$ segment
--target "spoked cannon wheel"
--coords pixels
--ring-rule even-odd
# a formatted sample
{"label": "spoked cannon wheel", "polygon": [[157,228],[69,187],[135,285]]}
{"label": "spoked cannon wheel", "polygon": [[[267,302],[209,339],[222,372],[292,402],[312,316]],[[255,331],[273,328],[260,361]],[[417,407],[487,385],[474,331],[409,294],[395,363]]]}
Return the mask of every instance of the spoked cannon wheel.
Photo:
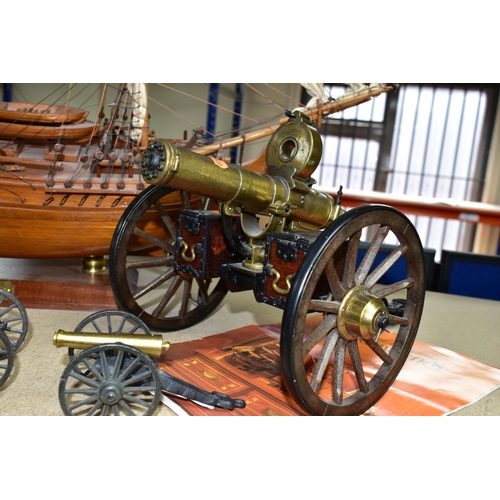
{"label": "spoked cannon wheel", "polygon": [[[152,329],[163,331],[179,330],[193,325],[201,321],[215,310],[227,293],[227,284],[222,280],[203,280],[175,271],[174,264],[175,241],[177,237],[177,214],[179,209],[191,208],[192,201],[186,193],[164,186],[151,186],[138,196],[134,200],[125,211],[116,229],[112,240],[109,259],[110,282],[117,302],[120,308],[133,314],[141,319]],[[167,211],[163,203],[167,196],[172,197],[176,196],[178,200],[177,206],[171,203],[173,209]],[[149,222],[154,218],[160,221],[160,229]]]}
{"label": "spoked cannon wheel", "polygon": [[[410,220],[393,208],[382,206],[362,206],[349,211],[331,224],[318,238],[306,256],[294,278],[284,311],[281,334],[281,359],[283,375],[287,389],[302,408],[315,415],[357,415],[363,413],[377,402],[389,388],[399,373],[413,345],[422,313],[425,291],[423,249],[417,233]],[[387,305],[393,297],[406,299],[402,317],[389,314]],[[403,279],[391,279],[391,271],[404,262],[405,275]],[[395,249],[384,259],[379,258],[382,244],[395,244]],[[371,241],[365,254],[361,259],[360,244],[362,237]]]}
{"label": "spoked cannon wheel", "polygon": [[62,375],[59,386],[59,398],[61,407],[65,415],[70,416],[148,416],[153,414],[158,405],[161,394],[161,384],[157,368],[154,362],[145,354],[133,347],[118,343],[97,345],[85,350],[71,360]]}
{"label": "spoked cannon wheel", "polygon": [[[14,351],[17,351],[25,339],[28,331],[28,319],[26,310],[20,300],[12,294],[4,290],[0,290],[0,332],[4,333],[12,345]],[[0,346],[0,356],[4,353]]]}
{"label": "spoked cannon wheel", "polygon": [[0,388],[3,386],[10,376],[12,372],[14,365],[14,350],[11,342],[7,336],[0,330]]}

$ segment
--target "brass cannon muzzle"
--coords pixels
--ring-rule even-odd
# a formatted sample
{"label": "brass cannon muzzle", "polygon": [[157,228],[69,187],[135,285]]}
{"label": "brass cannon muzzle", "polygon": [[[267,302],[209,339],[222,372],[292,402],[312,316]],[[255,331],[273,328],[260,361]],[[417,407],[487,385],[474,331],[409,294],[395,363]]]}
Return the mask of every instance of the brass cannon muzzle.
{"label": "brass cannon muzzle", "polygon": [[111,333],[107,334],[97,333],[75,332],[70,332],[59,330],[54,334],[53,343],[56,347],[63,347],[79,349],[86,349],[100,344],[121,343],[137,348],[144,353],[153,357],[159,358],[163,351],[168,351],[170,348],[170,342],[164,342],[162,335],[154,334],[123,334]]}

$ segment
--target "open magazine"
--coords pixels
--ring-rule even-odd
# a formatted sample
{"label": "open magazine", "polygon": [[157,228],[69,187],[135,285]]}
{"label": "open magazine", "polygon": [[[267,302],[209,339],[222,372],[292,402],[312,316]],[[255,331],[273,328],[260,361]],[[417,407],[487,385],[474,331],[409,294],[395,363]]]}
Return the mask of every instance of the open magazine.
{"label": "open magazine", "polygon": [[[281,415],[305,415],[287,393],[281,378],[279,341],[280,329],[279,325],[249,326],[199,340],[172,345],[172,349],[159,360],[159,368],[171,374],[208,391],[217,391],[246,401],[246,407],[230,411],[218,408],[208,408],[187,400],[172,397],[173,402],[189,415],[233,416],[244,415],[260,416]],[[415,341],[413,348],[402,370],[388,391],[365,415],[382,416],[435,416],[448,414],[481,398],[500,386],[500,370],[446,349]],[[355,384],[355,377],[347,372],[346,379],[350,376]],[[384,344],[383,334],[379,339],[379,343]],[[369,349],[364,355],[370,355]]]}

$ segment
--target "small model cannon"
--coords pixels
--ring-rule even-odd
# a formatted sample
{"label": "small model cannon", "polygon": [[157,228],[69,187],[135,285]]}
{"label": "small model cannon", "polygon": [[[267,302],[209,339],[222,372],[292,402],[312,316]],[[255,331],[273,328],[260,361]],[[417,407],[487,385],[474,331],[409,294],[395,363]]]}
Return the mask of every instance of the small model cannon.
{"label": "small model cannon", "polygon": [[0,289],[0,388],[6,383],[12,373],[14,367],[15,353],[23,343],[26,337],[28,328],[28,319],[26,310],[18,298],[6,290]]}
{"label": "small model cannon", "polygon": [[162,391],[206,405],[228,409],[245,407],[245,402],[215,391],[210,393],[160,370],[152,358],[159,358],[163,352],[170,350],[170,343],[164,341],[162,335],[152,334],[147,326],[141,320],[126,312],[113,310],[104,310],[93,314],[78,324],[75,331],[69,332],[62,330],[55,331],[53,342],[56,347],[67,347],[70,360],[62,374],[59,385],[59,401],[64,414],[68,416],[148,416],[152,415],[158,406]]}
{"label": "small model cannon", "polygon": [[[365,205],[345,212],[341,207],[341,187],[336,198],[315,190],[312,176],[322,157],[321,137],[305,114],[289,113],[289,120],[273,133],[266,150],[267,172],[260,173],[176,147],[166,141],[156,140],[150,143],[142,158],[142,177],[151,185],[131,203],[118,224],[110,249],[110,278],[115,297],[121,308],[141,318],[150,328],[161,331],[179,330],[196,324],[213,312],[228,292],[253,290],[256,300],[284,310],[281,328],[280,353],[282,373],[287,390],[302,408],[314,415],[354,415],[363,413],[378,401],[394,381],[409,353],[416,335],[423,307],[425,291],[423,249],[415,228],[405,215],[388,206]],[[388,301],[395,298],[405,301],[404,312],[396,316],[389,311]],[[153,213],[159,213],[164,223],[163,233],[157,232],[149,222]],[[167,213],[162,203],[177,200],[178,211]]]}

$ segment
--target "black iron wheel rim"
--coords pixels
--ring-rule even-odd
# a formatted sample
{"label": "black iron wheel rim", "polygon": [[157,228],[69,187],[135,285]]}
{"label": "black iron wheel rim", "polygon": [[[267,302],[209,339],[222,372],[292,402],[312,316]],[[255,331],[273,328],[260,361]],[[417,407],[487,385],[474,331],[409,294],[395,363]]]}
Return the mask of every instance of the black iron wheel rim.
{"label": "black iron wheel rim", "polygon": [[69,363],[62,374],[59,385],[59,399],[64,415],[71,416],[149,416],[153,414],[159,403],[161,395],[161,383],[156,364],[146,355],[134,347],[118,343],[103,344],[84,350]]}
{"label": "black iron wheel rim", "polygon": [[0,331],[0,388],[6,383],[10,376],[13,370],[14,366],[14,358],[15,356],[11,341],[8,338],[4,333]]}
{"label": "black iron wheel rim", "polygon": [[[176,224],[161,206],[160,199],[177,191],[167,186],[150,186],[127,207],[118,224],[111,243],[109,262],[110,283],[116,300],[120,308],[140,318],[153,330],[162,331],[175,331],[190,327],[200,322],[214,311],[222,301],[228,291],[227,284],[222,279],[215,283],[205,280],[183,276],[173,271],[173,244],[177,235],[174,229]],[[137,226],[147,210],[153,207],[159,212],[164,223],[168,239],[157,243],[164,252],[163,257],[158,260],[161,274],[157,279],[158,283],[170,283],[169,288],[162,297],[155,302],[153,307],[146,309],[138,300],[143,300],[156,291],[158,284],[151,282],[144,286],[140,292],[132,291],[127,276],[127,269],[132,265],[127,262],[129,254],[128,246],[133,235],[138,231]],[[168,317],[163,312],[178,298],[181,293],[182,297],[177,313]],[[186,193],[180,192],[184,208],[189,208],[189,199]],[[191,289],[198,290],[195,299]],[[142,269],[135,263],[136,269]],[[143,293],[150,286],[150,291]],[[149,263],[144,265],[151,267]],[[169,298],[171,292],[173,297]]]}
{"label": "black iron wheel rim", "polygon": [[[0,332],[2,332],[6,335],[10,342],[14,351],[18,350],[26,338],[28,329],[28,316],[25,308],[19,299],[12,294],[4,290],[0,290]],[[4,307],[4,299],[11,303]],[[2,349],[0,349],[0,355],[2,355]]]}
{"label": "black iron wheel rim", "polygon": [[[281,359],[283,375],[286,387],[298,404],[309,413],[320,415],[356,415],[364,412],[379,400],[389,388],[401,369],[412,347],[417,331],[423,307],[425,289],[423,267],[423,249],[415,229],[407,217],[391,207],[379,206],[363,206],[349,211],[330,225],[320,236],[304,260],[293,280],[291,292],[288,297],[283,317],[281,336]],[[366,220],[371,220],[373,225],[375,218],[380,225],[391,225],[391,232],[395,231],[407,247],[406,253],[408,276],[412,281],[412,285],[405,289],[407,297],[404,315],[408,322],[407,326],[400,326],[390,351],[392,360],[390,365],[384,362],[368,383],[368,392],[361,392],[360,387],[354,394],[342,399],[340,404],[319,396],[311,387],[304,364],[305,357],[303,353],[305,318],[315,310],[310,308],[314,288],[326,264],[347,238],[358,233]],[[339,351],[346,348],[349,343],[344,341],[340,343]],[[333,326],[335,317],[330,322]],[[342,388],[339,384],[336,389]]]}

